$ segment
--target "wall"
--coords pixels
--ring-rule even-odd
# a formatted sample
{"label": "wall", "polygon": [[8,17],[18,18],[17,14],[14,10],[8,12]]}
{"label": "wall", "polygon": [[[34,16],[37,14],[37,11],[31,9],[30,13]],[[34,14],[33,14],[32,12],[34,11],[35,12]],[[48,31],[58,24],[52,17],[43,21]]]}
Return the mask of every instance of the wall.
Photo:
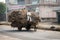
{"label": "wall", "polygon": [[56,22],[57,21],[56,18],[57,18],[56,13],[57,12],[53,11],[53,7],[51,6],[40,6],[40,13],[39,11],[40,14],[39,15],[41,19],[41,21],[51,21],[49,22],[53,21]]}
{"label": "wall", "polygon": [[44,18],[56,18],[56,12],[53,11],[52,7],[46,6],[40,6],[40,12],[39,12],[41,17]]}

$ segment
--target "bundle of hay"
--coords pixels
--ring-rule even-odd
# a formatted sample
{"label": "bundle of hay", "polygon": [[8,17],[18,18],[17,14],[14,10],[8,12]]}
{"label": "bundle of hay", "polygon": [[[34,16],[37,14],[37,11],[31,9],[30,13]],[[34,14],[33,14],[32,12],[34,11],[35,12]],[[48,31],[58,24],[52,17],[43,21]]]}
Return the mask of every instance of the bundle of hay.
{"label": "bundle of hay", "polygon": [[32,17],[32,21],[38,23],[36,22],[40,22],[40,17],[38,15],[37,16],[35,12],[32,12],[31,19]]}
{"label": "bundle of hay", "polygon": [[37,16],[35,12],[30,13],[33,15],[31,15],[32,21],[30,22],[31,26],[34,26],[32,27],[36,28],[36,26],[40,21],[40,17],[38,15]]}
{"label": "bundle of hay", "polygon": [[27,20],[26,19],[26,15],[21,15],[24,14],[20,11],[14,11],[8,16],[9,20],[7,21],[11,22],[15,21],[19,22]]}

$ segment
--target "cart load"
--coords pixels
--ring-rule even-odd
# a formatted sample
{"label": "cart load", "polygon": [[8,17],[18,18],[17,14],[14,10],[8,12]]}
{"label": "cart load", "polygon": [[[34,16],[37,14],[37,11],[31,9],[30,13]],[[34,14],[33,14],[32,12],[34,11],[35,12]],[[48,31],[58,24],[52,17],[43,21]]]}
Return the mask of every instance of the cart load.
{"label": "cart load", "polygon": [[23,26],[24,27],[28,30],[30,30],[30,28],[32,28],[36,29],[36,25],[37,25],[39,21],[40,23],[40,20],[38,16],[36,16],[33,12],[31,16],[32,20],[33,21],[27,21],[27,11],[15,11],[11,12],[12,13],[8,16],[9,20],[7,21],[11,22],[11,26],[13,27],[17,27],[19,29],[17,30],[22,30]]}

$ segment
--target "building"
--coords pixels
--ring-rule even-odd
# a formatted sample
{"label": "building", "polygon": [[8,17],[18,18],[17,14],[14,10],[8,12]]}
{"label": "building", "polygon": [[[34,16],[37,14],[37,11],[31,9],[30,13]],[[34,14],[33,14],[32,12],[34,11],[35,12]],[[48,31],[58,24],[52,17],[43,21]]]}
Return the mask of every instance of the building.
{"label": "building", "polygon": [[39,15],[41,19],[41,21],[54,21],[55,19],[55,22],[57,18],[55,10],[54,12],[53,10],[57,9],[58,6],[60,9],[60,3],[59,5],[60,1],[60,0],[6,0],[6,3],[8,7],[8,10],[17,10],[18,8],[18,10],[25,7],[26,8],[29,10],[36,11],[34,12],[39,12]]}
{"label": "building", "polygon": [[[58,10],[60,7],[59,2],[60,4],[60,0],[30,0],[30,4],[26,6],[29,8],[30,6],[30,9],[34,10],[38,10],[35,8],[40,8],[38,9],[39,11],[39,15],[41,19],[41,21],[51,21],[49,22],[53,21],[57,21],[56,18],[57,20],[57,16],[55,11],[53,11],[57,9]],[[32,2],[31,3],[31,1],[32,1]],[[28,4],[28,3],[27,2],[27,4]],[[59,8],[58,7],[59,5]]]}

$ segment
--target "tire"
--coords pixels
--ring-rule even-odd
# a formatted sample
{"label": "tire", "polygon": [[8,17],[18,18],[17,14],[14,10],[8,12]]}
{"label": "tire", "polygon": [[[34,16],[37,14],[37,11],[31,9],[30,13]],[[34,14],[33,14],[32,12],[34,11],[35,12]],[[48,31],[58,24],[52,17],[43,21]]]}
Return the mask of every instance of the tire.
{"label": "tire", "polygon": [[26,29],[28,32],[30,29],[30,27],[27,26]]}
{"label": "tire", "polygon": [[18,30],[21,31],[22,29],[22,27],[18,27]]}

